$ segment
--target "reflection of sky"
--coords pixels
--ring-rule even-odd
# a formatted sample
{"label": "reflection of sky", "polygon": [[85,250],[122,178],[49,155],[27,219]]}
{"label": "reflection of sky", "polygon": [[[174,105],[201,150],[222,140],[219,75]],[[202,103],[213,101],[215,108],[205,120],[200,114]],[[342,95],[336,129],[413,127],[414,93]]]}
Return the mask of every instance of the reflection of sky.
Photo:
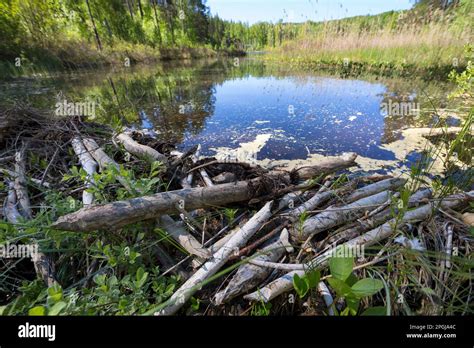
{"label": "reflection of sky", "polygon": [[366,157],[389,160],[394,158],[392,153],[379,148],[384,128],[384,118],[379,111],[385,86],[358,80],[345,80],[333,78],[311,78],[304,80],[290,78],[278,79],[271,77],[259,78],[249,77],[245,79],[230,80],[216,87],[214,115],[207,120],[205,129],[198,135],[186,134],[185,147],[198,143],[203,146],[204,154],[213,154],[206,149],[219,146],[236,147],[241,143],[254,140],[257,134],[269,133],[273,136],[259,154],[259,158],[284,159],[306,158],[308,152],[332,155],[352,151]]}

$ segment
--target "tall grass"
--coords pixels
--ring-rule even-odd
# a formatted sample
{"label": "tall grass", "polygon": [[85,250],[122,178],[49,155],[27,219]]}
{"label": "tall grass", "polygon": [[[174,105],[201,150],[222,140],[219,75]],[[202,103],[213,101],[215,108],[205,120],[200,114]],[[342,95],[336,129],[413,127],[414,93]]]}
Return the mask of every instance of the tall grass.
{"label": "tall grass", "polygon": [[311,23],[305,24],[296,39],[287,41],[281,47],[271,50],[272,54],[268,59],[279,61],[289,61],[296,65],[314,68],[315,64],[322,65],[341,65],[345,68],[364,65],[370,67],[388,67],[393,70],[406,71],[433,72],[446,78],[448,72],[454,68],[460,71],[465,67],[467,62],[463,55],[464,47],[472,41],[473,33],[473,26],[466,21],[472,14],[466,13],[466,6],[473,6],[463,3],[457,7],[445,12],[438,10],[431,12],[421,12],[416,8],[405,13],[391,12],[375,16],[363,16],[322,23]]}

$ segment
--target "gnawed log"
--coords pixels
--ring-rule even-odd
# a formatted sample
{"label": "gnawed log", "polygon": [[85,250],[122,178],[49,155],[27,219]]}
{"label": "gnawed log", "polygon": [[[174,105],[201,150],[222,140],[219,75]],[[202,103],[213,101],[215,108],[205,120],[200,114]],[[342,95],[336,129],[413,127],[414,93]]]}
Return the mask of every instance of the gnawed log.
{"label": "gnawed log", "polygon": [[[37,276],[43,280],[45,284],[49,287],[56,283],[54,265],[48,257],[43,253],[38,250],[32,254],[32,260]],[[9,191],[8,195],[7,200],[4,206],[5,216],[10,223],[15,224],[19,224],[24,219],[26,220],[31,219],[24,216],[18,211],[17,207],[18,203],[17,199],[16,184],[10,183],[9,187]]]}
{"label": "gnawed log", "polygon": [[[358,220],[358,224],[345,230],[330,237],[321,244],[331,244],[336,243],[341,240],[348,240],[354,238],[360,234],[366,231],[378,226],[392,218],[396,214],[398,213],[398,209],[394,209],[385,206],[381,206],[383,210],[370,216],[364,220]],[[408,203],[408,207],[411,208],[419,205],[424,200],[431,198],[432,194],[432,190],[428,189],[421,189],[414,193],[409,199]]]}
{"label": "gnawed log", "polygon": [[271,210],[272,202],[269,202],[258,212],[220,249],[200,268],[173,294],[162,309],[155,313],[155,315],[171,315],[176,313],[202,285],[204,281],[216,273],[228,260],[231,255],[239,250],[271,216]]}
{"label": "gnawed log", "polygon": [[221,184],[233,182],[238,180],[235,174],[230,172],[223,172],[213,177],[212,180],[215,184]]}
{"label": "gnawed log", "polygon": [[363,187],[355,191],[348,196],[345,200],[346,203],[350,203],[363,198],[374,195],[380,192],[385,191],[393,191],[402,186],[406,183],[407,179],[397,178],[391,178],[389,179],[383,180]]}
{"label": "gnawed log", "polygon": [[301,228],[292,229],[292,236],[297,240],[304,241],[310,236],[328,229],[351,221],[363,215],[367,210],[367,206],[372,206],[385,203],[390,197],[391,193],[389,191],[385,191],[372,196],[366,197],[344,206],[335,208],[318,214],[306,220]]}
{"label": "gnawed log", "polygon": [[15,171],[16,175],[14,183],[18,206],[21,214],[25,219],[31,219],[32,215],[28,193],[27,189],[27,185],[25,173],[25,148],[23,145],[20,150],[16,152],[15,157]]}
{"label": "gnawed log", "polygon": [[[258,195],[271,194],[276,187],[280,188],[281,184],[292,180],[289,173],[279,172],[271,172],[264,178],[258,178],[247,181],[241,181],[208,187],[201,187],[164,192],[142,197],[95,206],[85,209],[81,209],[76,212],[60,217],[51,227],[56,229],[83,232],[92,231],[103,228],[118,228],[136,222],[154,218],[164,214],[180,213],[178,207],[189,211],[200,208],[220,206],[232,203],[248,201]],[[305,180],[311,177],[302,177],[302,173],[312,175],[321,169],[320,174],[328,174],[331,166],[323,162],[311,169],[298,174],[300,179]],[[344,166],[348,167],[353,166],[355,157],[351,156],[346,160],[330,160],[336,171]],[[89,140],[87,147],[89,151],[94,150],[98,151],[98,147],[93,145]],[[97,158],[93,155],[96,160],[103,157],[100,150]],[[110,164],[110,159],[101,162]],[[269,180],[273,186],[268,187]]]}
{"label": "gnawed log", "polygon": [[[256,287],[269,276],[273,269],[260,267],[253,264],[245,264],[240,266],[236,273],[230,281],[226,288],[215,295],[214,301],[217,306],[232,299],[239,295]],[[294,250],[288,240],[289,234],[287,229],[283,229],[279,238],[274,242],[268,245],[251,257],[252,260],[265,261],[275,261],[281,258],[286,251],[291,252]]]}
{"label": "gnawed log", "polygon": [[321,296],[322,296],[328,310],[329,317],[330,316],[334,316],[333,302],[334,302],[333,298],[328,288],[325,283],[322,281],[318,283],[318,291]]}
{"label": "gnawed log", "polygon": [[7,197],[4,206],[4,215],[9,222],[14,223],[18,223],[22,219],[24,218],[20,213],[17,208],[17,198],[15,190],[14,183],[13,182],[9,182],[9,189]]}
{"label": "gnawed log", "polygon": [[175,240],[186,250],[191,254],[195,255],[201,258],[206,259],[211,256],[211,252],[207,248],[203,247],[199,241],[195,238],[181,225],[175,222],[171,217],[167,215],[163,215],[160,219],[160,224],[167,233]]}
{"label": "gnawed log", "polygon": [[[412,210],[407,211],[399,221],[395,218],[376,228],[339,246],[330,249],[313,259],[306,265],[307,269],[316,269],[328,266],[327,262],[333,255],[337,254],[337,250],[342,250],[343,247],[353,251],[358,246],[368,247],[389,237],[402,225],[408,223],[412,223],[428,219],[437,208],[447,209],[449,208],[453,209],[459,207],[468,202],[474,200],[474,191],[471,192],[449,196],[439,202],[434,202],[422,206]],[[300,270],[292,271],[277,279],[271,282],[261,289],[243,297],[253,301],[262,301],[267,302],[293,288],[293,278],[295,274],[303,276],[306,271]]]}
{"label": "gnawed log", "polygon": [[[105,170],[106,168],[111,167],[115,168],[119,173],[120,169],[120,166],[102,150],[99,146],[93,139],[89,138],[83,138],[83,143],[85,147],[99,165],[101,171]],[[115,175],[116,178],[125,189],[131,193],[135,193],[135,190],[130,186],[128,182],[124,177],[120,175]]]}
{"label": "gnawed log", "polygon": [[[72,139],[72,146],[75,153],[78,158],[81,165],[84,170],[87,174],[87,180],[86,187],[89,188],[93,186],[94,182],[94,175],[97,170],[97,164],[89,153],[84,146],[81,139],[77,136]],[[93,203],[94,199],[94,195],[86,190],[83,191],[83,204],[85,207],[89,206]]]}
{"label": "gnawed log", "polygon": [[148,146],[140,144],[133,139],[129,134],[125,133],[119,133],[115,138],[119,143],[123,145],[126,150],[133,155],[150,163],[152,163],[156,161],[160,162],[166,166],[168,162],[167,157],[156,150]]}
{"label": "gnawed log", "polygon": [[357,157],[357,154],[353,153],[348,153],[338,157],[322,161],[316,165],[301,167],[293,171],[303,180],[317,177],[323,174],[327,174],[338,171],[343,169],[348,168],[348,163],[353,163]]}

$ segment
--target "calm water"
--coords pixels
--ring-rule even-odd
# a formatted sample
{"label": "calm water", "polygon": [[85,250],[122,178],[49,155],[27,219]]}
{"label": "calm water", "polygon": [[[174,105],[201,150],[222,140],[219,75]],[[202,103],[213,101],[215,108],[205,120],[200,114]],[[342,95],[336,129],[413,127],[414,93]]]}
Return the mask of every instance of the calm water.
{"label": "calm water", "polygon": [[[159,65],[152,67],[89,71],[70,75],[45,76],[33,79],[23,79],[1,84],[0,99],[18,99],[36,106],[54,110],[56,103],[65,99],[70,102],[96,101],[95,118],[107,122],[114,118],[136,127],[154,130],[162,140],[177,143],[179,148],[184,149],[199,143],[203,148],[203,154],[213,155],[216,147],[237,148],[239,144],[254,141],[259,134],[265,134],[267,140],[258,155],[259,159],[289,160],[306,158],[310,154],[335,155],[351,151],[368,158],[380,160],[396,160],[394,153],[382,146],[400,138],[400,129],[412,126],[426,126],[434,123],[433,105],[442,108],[449,86],[410,80],[378,79],[373,77],[350,79],[319,73],[307,74],[289,69],[268,67],[263,62],[249,58],[241,60],[238,67],[230,60],[187,62],[171,65]],[[388,115],[383,104],[401,102],[409,103],[421,113],[413,115]],[[450,123],[456,125],[456,119],[447,117]]]}

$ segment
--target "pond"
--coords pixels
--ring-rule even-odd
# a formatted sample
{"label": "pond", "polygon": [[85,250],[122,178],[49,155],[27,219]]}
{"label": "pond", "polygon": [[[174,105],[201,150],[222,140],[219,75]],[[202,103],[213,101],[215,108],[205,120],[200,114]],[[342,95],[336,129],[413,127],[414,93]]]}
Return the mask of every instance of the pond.
{"label": "pond", "polygon": [[220,159],[256,160],[267,165],[303,163],[349,152],[356,152],[359,156],[359,163],[364,170],[388,170],[406,168],[418,158],[423,146],[420,139],[407,139],[403,131],[410,127],[429,127],[441,121],[449,126],[459,125],[455,110],[446,109],[446,97],[452,87],[441,82],[432,83],[410,79],[390,79],[371,76],[344,78],[322,72],[307,73],[286,67],[269,65],[263,59],[251,58],[186,61],[133,68],[88,70],[71,74],[42,75],[35,78],[21,79],[1,83],[1,99],[14,99],[37,107],[55,110],[58,103],[94,102],[92,118],[106,122],[118,122],[154,133],[161,140],[174,143],[182,150],[201,143],[203,155],[216,156]]}

